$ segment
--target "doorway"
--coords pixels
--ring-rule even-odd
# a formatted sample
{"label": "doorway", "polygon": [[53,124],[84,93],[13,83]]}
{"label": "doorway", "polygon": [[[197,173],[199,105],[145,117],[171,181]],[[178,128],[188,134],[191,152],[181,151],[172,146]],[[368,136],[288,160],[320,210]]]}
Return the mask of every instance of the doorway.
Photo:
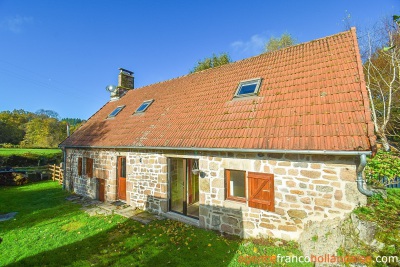
{"label": "doorway", "polygon": [[118,157],[117,160],[118,164],[117,165],[117,189],[118,199],[126,201],[126,157]]}
{"label": "doorway", "polygon": [[182,214],[186,216],[197,218],[199,217],[199,183],[198,160],[196,159],[168,158],[168,172],[170,184],[169,203],[170,211]]}
{"label": "doorway", "polygon": [[105,180],[103,179],[99,179],[99,178],[97,179],[99,187],[98,194],[98,200],[102,202],[106,201],[105,200]]}

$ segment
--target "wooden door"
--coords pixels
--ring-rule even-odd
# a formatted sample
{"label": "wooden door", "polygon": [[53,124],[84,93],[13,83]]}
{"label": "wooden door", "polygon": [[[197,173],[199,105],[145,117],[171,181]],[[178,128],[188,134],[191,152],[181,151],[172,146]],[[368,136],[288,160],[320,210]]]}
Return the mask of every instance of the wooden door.
{"label": "wooden door", "polygon": [[118,199],[122,200],[126,200],[126,157],[118,157],[117,173],[118,187]]}
{"label": "wooden door", "polygon": [[103,202],[105,201],[105,180],[103,179],[98,179],[99,183],[99,192],[98,199]]}

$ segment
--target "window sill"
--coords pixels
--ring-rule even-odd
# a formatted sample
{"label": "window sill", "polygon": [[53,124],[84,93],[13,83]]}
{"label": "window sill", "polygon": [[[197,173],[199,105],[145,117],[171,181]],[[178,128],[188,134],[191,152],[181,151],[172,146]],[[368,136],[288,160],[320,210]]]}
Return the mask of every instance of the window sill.
{"label": "window sill", "polygon": [[225,199],[223,203],[223,206],[226,208],[236,208],[240,207],[240,209],[243,209],[248,207],[246,202],[243,202],[230,199]]}

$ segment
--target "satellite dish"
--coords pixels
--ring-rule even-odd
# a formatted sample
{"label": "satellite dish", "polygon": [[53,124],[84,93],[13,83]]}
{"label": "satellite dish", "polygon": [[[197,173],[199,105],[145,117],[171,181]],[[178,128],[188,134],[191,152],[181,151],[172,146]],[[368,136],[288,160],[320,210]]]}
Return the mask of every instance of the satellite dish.
{"label": "satellite dish", "polygon": [[107,87],[106,85],[106,90],[112,93],[113,91],[114,93],[117,89],[117,86],[112,85],[108,85]]}

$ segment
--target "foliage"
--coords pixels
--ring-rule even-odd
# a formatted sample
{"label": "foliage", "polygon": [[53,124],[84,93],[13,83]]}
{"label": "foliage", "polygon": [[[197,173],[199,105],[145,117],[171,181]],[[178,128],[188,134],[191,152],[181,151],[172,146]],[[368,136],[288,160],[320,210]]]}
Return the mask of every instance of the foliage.
{"label": "foliage", "polygon": [[369,198],[367,206],[358,208],[353,212],[362,220],[376,222],[377,230],[375,238],[380,242],[384,243],[385,245],[382,250],[377,252],[376,249],[371,249],[372,256],[395,256],[400,257],[400,239],[398,238],[400,235],[400,221],[398,217],[400,213],[400,189],[387,189],[387,200],[379,195]]}
{"label": "foliage", "polygon": [[69,122],[71,134],[85,121],[78,119],[67,118],[60,120],[58,119],[59,115],[54,111],[41,109],[34,113],[29,112],[22,110],[6,111],[0,112],[0,144],[10,144],[15,146],[28,147],[38,147],[48,148],[57,147],[67,136],[67,125]]}
{"label": "foliage", "polygon": [[11,112],[7,111],[0,112],[0,143],[5,143],[18,144],[23,138],[25,134],[25,130],[24,125],[35,116],[33,113],[27,112],[23,110],[15,110]]}
{"label": "foliage", "polygon": [[0,186],[9,185],[7,186],[16,185],[22,185],[27,183],[28,181],[28,180],[23,174],[19,173],[0,173]]}
{"label": "foliage", "polygon": [[265,52],[270,52],[280,50],[280,49],[295,45],[297,42],[296,40],[291,34],[287,33],[283,33],[279,38],[271,37],[268,41],[265,46]]}
{"label": "foliage", "polygon": [[398,131],[400,130],[400,59],[400,26],[394,15],[393,21],[385,20],[379,24],[365,35],[367,40],[361,42],[361,51],[365,58],[364,69],[365,79],[370,101],[373,121],[376,134],[380,139],[386,152],[390,150],[389,140],[393,136],[399,137]]}
{"label": "foliage", "polygon": [[197,65],[189,72],[192,73],[204,70],[211,68],[217,67],[222,65],[227,64],[231,62],[231,60],[228,54],[226,53],[222,53],[218,56],[215,54],[212,55],[212,56],[201,61],[198,61]]}
{"label": "foliage", "polygon": [[375,156],[375,157],[367,159],[367,165],[365,169],[365,172],[367,183],[377,186],[382,186],[382,181],[383,177],[387,181],[386,184],[391,184],[396,177],[400,177],[400,154],[395,152],[387,152],[380,150]]}
{"label": "foliage", "polygon": [[0,167],[4,167],[9,166],[16,167],[35,166],[51,164],[59,164],[62,160],[63,155],[61,149],[0,149]]}
{"label": "foliage", "polygon": [[[261,258],[270,255],[292,256],[301,254],[296,243],[273,239],[243,240],[236,238],[226,238],[217,233],[201,229],[178,222],[169,220],[156,221],[147,225],[143,225],[137,222],[118,215],[104,216],[100,215],[90,217],[82,210],[80,205],[65,201],[66,194],[57,183],[49,181],[25,185],[21,187],[0,187],[0,210],[5,213],[18,211],[17,217],[13,220],[1,222],[0,236],[4,240],[0,246],[0,264],[6,266],[157,266],[248,266],[240,260],[249,257]],[[311,264],[289,263],[277,263],[272,266],[311,266]]]}
{"label": "foliage", "polygon": [[35,114],[40,116],[42,117],[58,119],[59,118],[59,114],[56,112],[52,110],[48,110],[40,109],[39,110],[35,112]]}

